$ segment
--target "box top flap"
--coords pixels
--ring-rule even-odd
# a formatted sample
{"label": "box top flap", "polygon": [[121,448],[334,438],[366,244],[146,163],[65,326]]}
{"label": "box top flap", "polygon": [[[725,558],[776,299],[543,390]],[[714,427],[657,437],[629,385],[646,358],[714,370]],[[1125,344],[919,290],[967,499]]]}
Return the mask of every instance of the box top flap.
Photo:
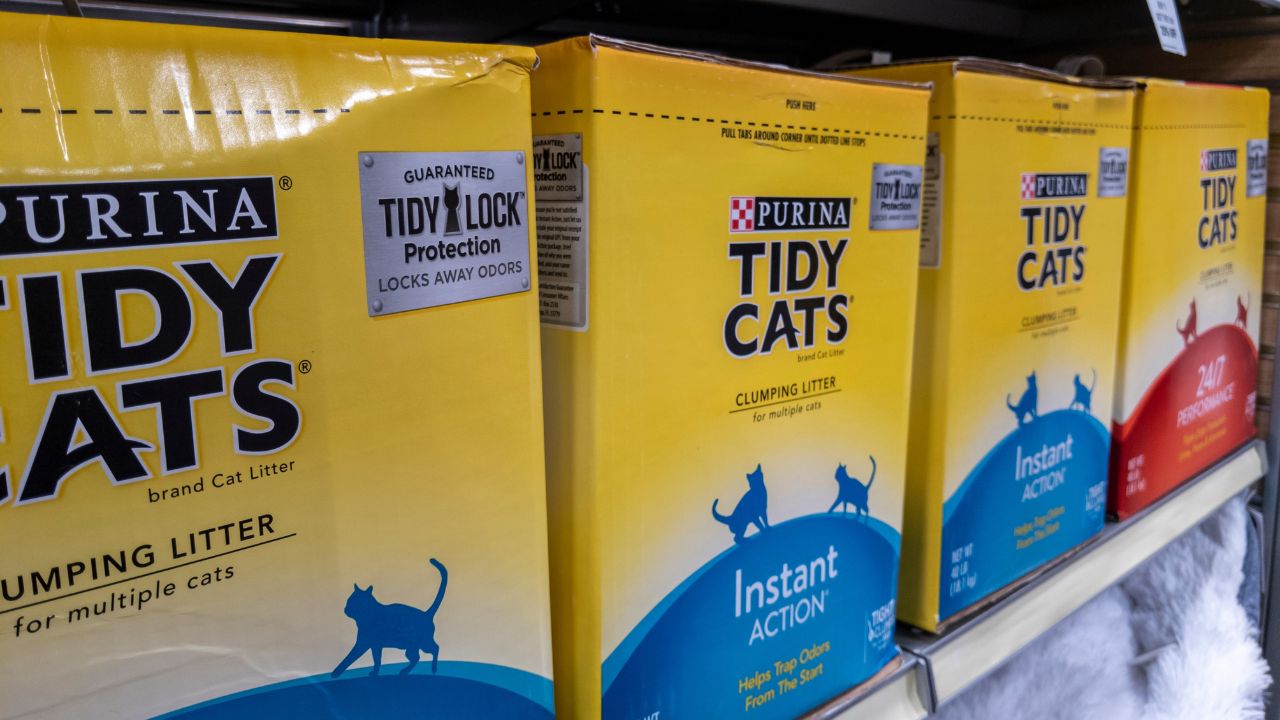
{"label": "box top flap", "polygon": [[740,68],[798,75],[818,79],[928,92],[932,89],[932,84],[927,82],[908,82],[846,76],[816,71],[794,68],[786,65],[743,60],[699,51],[680,49],[592,34],[588,38],[589,45],[593,49],[602,47],[625,51],[649,54]]}
{"label": "box top flap", "polygon": [[1102,89],[1136,89],[1139,84],[1132,79],[1115,77],[1099,78],[1089,78],[1070,75],[1027,64],[970,56],[960,56],[904,60],[885,64],[889,66],[901,66],[942,63],[951,65],[953,73],[964,72],[972,72],[1051,82]]}

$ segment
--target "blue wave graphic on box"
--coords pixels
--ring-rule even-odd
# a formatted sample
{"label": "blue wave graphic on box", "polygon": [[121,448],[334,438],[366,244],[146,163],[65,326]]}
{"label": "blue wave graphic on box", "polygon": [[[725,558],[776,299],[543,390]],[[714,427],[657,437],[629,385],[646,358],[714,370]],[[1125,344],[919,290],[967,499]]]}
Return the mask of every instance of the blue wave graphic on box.
{"label": "blue wave graphic on box", "polygon": [[[1106,427],[1089,413],[1076,410],[1056,410],[1034,418],[1006,436],[979,461],[954,494],[944,502],[940,618],[947,618],[1098,533],[1103,527],[1110,438]],[[1063,508],[1056,517],[1048,517],[1055,508]]]}
{"label": "blue wave graphic on box", "polygon": [[[744,712],[748,696],[761,696],[782,678],[798,679],[801,670],[822,670],[789,693],[778,693],[750,711],[752,718],[792,718],[871,676],[897,654],[891,638],[900,538],[895,529],[873,518],[832,513],[804,516],[776,524],[715,556],[681,583],[644,617],[602,664],[603,718],[633,719],[659,711],[662,717],[727,717]],[[801,564],[814,581],[803,591],[747,613],[736,573],[742,571],[741,588],[779,574],[786,563],[788,580],[777,583],[794,589]],[[826,642],[830,648],[785,676],[773,672],[774,661],[798,656],[805,648],[820,648]],[[869,618],[873,610],[888,607],[883,643],[873,645]],[[739,683],[768,668],[772,679],[741,693]],[[748,643],[758,620],[762,631],[777,634]],[[753,603],[767,597],[767,591],[750,595]],[[828,566],[837,572],[824,578]]]}
{"label": "blue wave graphic on box", "polygon": [[502,718],[506,720],[550,720],[554,717],[552,680],[531,673],[507,667],[482,663],[447,661],[439,663],[437,673],[433,675],[429,668],[419,667],[409,674],[397,674],[408,664],[383,665],[384,675],[372,676],[356,671],[335,680],[327,673],[287,681],[252,689],[204,702],[159,716],[160,720],[195,720],[303,718],[361,719],[429,717],[433,720],[473,720],[477,718]]}

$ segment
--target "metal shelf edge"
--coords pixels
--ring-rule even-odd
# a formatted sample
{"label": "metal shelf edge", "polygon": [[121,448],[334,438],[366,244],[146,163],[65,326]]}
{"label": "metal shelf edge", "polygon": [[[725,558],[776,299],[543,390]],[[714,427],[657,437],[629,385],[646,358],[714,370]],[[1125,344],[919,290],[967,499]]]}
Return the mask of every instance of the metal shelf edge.
{"label": "metal shelf edge", "polygon": [[909,653],[904,652],[899,655],[900,665],[887,675],[875,678],[803,716],[803,720],[923,720],[929,713],[922,684],[927,681],[923,665],[919,659]]}

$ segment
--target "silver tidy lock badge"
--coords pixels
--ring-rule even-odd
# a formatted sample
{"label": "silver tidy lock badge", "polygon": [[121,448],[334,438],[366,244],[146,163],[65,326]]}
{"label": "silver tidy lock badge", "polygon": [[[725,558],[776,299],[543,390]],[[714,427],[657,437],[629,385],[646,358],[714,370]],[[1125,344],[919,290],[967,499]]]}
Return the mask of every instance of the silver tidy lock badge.
{"label": "silver tidy lock badge", "polygon": [[528,291],[530,285],[529,262],[529,208],[523,152],[496,151],[456,153],[359,153],[361,206],[368,311],[372,317]]}

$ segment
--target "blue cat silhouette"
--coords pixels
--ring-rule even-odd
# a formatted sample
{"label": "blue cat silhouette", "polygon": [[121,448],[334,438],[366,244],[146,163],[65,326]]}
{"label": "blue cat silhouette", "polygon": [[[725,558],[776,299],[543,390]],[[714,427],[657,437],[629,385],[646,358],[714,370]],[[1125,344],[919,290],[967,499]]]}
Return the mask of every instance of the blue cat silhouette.
{"label": "blue cat silhouette", "polygon": [[1092,369],[1093,375],[1092,384],[1088,386],[1084,385],[1078,373],[1074,376],[1073,382],[1074,386],[1074,396],[1072,402],[1069,404],[1068,409],[1080,409],[1087,412],[1091,412],[1091,398],[1096,385],[1097,378],[1096,373],[1096,369]]}
{"label": "blue cat silhouette", "polygon": [[432,557],[429,562],[437,568],[441,578],[435,599],[428,609],[422,610],[403,604],[383,604],[374,597],[372,586],[361,590],[357,584],[345,604],[344,613],[357,623],[357,635],[353,647],[332,672],[330,677],[337,678],[366,652],[372,652],[373,668],[370,675],[377,675],[380,671],[382,650],[389,647],[403,649],[409,664],[399,674],[409,674],[418,663],[422,651],[432,656],[432,674],[437,671],[439,647],[434,638],[435,628],[434,618],[445,594],[448,577],[446,567]]}
{"label": "blue cat silhouette", "polygon": [[1014,413],[1020,427],[1038,417],[1038,391],[1035,370],[1026,378],[1027,386],[1016,405],[1012,403],[1007,394],[1006,400],[1007,407]]}
{"label": "blue cat silhouette", "polygon": [[855,513],[864,519],[869,515],[869,491],[874,481],[877,467],[874,456],[869,455],[873,471],[865,485],[856,478],[848,475],[846,467],[843,463],[839,464],[834,476],[838,485],[838,492],[835,500],[828,511],[830,513],[835,511],[837,506],[841,506],[841,513],[847,512],[849,506],[853,506]]}
{"label": "blue cat silhouette", "polygon": [[745,476],[749,487],[730,515],[720,514],[717,509],[718,499],[713,500],[712,513],[714,519],[727,525],[734,537],[735,542],[742,542],[749,524],[754,524],[759,532],[769,527],[767,515],[767,494],[761,466],[758,464],[755,470]]}

